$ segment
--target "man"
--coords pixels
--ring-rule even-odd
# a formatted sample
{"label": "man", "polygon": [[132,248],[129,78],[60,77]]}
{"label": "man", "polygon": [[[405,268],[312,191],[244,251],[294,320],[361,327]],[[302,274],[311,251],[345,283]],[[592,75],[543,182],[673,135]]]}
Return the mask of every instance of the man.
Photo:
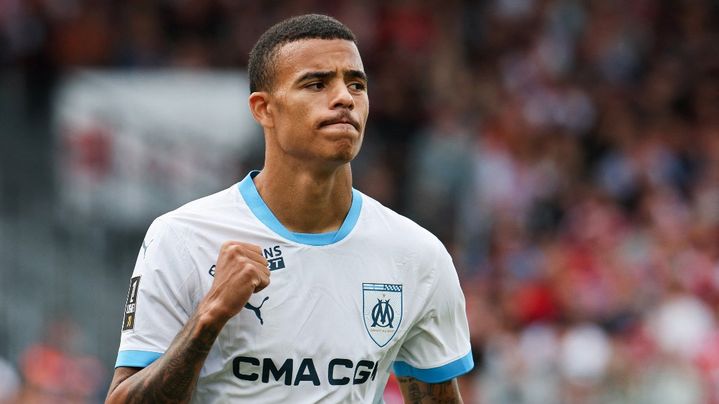
{"label": "man", "polygon": [[280,22],[263,34],[251,52],[249,64],[251,113],[264,130],[266,144],[265,167],[227,190],[190,203],[153,221],[143,243],[128,292],[119,353],[107,402],[259,402],[313,403],[380,402],[391,367],[398,376],[404,396],[409,403],[461,402],[455,378],[473,368],[463,296],[450,256],[440,242],[428,232],[352,188],[350,163],[360,149],[368,113],[367,81],[353,33],[334,18],[318,15],[305,15]]}

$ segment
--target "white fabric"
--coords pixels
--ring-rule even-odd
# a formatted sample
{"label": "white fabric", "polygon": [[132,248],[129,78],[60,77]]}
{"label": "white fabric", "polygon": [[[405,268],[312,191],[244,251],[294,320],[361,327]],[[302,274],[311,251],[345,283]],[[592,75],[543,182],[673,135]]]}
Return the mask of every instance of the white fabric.
{"label": "white fabric", "polygon": [[[202,403],[245,402],[380,402],[393,361],[398,360],[420,371],[438,368],[449,378],[458,376],[456,368],[442,368],[469,355],[470,348],[464,298],[450,257],[438,239],[411,221],[391,211],[372,199],[356,191],[354,195],[362,199],[356,223],[344,239],[325,245],[308,245],[280,236],[257,216],[236,184],[226,190],[190,203],[155,220],[147,232],[132,277],[140,277],[134,328],[122,332],[119,358],[136,352],[163,353],[209,289],[213,280],[211,269],[217,258],[220,247],[227,239],[259,244],[269,258],[283,257],[284,268],[272,271],[270,286],[250,298],[250,304],[260,309],[263,325],[254,311],[245,309],[227,323],[214,345],[202,369],[193,401]],[[385,284],[396,285],[386,292],[365,289]],[[129,366],[118,358],[118,366]],[[388,305],[395,316],[389,316]]]}

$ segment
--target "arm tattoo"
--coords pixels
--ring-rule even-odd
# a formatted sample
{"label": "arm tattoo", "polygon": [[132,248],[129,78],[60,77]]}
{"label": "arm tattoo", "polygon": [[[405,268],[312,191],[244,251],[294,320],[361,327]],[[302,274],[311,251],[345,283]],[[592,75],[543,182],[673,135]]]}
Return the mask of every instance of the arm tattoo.
{"label": "arm tattoo", "polygon": [[116,384],[130,382],[127,387],[124,402],[129,403],[186,403],[190,401],[202,366],[222,326],[207,328],[200,327],[198,315],[193,315],[180,332],[162,357],[146,368],[121,380]]}
{"label": "arm tattoo", "polygon": [[455,379],[441,383],[425,383],[411,377],[398,377],[398,379],[405,402],[409,404],[461,404],[462,402],[457,383]]}

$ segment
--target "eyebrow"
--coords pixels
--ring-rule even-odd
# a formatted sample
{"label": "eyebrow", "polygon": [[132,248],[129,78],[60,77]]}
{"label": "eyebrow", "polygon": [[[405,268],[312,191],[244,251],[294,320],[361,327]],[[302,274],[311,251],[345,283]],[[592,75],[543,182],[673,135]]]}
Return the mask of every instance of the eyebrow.
{"label": "eyebrow", "polygon": [[360,79],[365,82],[369,81],[367,76],[363,71],[357,70],[350,70],[346,72],[345,72],[344,76],[347,78],[353,78]]}
{"label": "eyebrow", "polygon": [[[298,83],[312,79],[316,79],[325,80],[336,76],[336,71],[311,71],[313,72],[308,72],[300,76],[295,82]],[[351,78],[360,79],[366,82],[368,81],[367,75],[363,71],[357,70],[349,70],[344,72],[343,76],[346,78]]]}

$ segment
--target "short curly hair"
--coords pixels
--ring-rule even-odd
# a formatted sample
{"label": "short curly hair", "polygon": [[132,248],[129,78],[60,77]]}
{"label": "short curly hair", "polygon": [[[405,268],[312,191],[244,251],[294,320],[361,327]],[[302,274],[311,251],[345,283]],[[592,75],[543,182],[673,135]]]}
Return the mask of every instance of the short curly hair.
{"label": "short curly hair", "polygon": [[308,14],[290,18],[282,21],[269,28],[257,41],[249,55],[248,68],[250,92],[271,90],[276,68],[275,58],[280,47],[284,44],[305,39],[341,39],[356,42],[356,37],[350,29],[336,19],[325,15],[315,14]]}

